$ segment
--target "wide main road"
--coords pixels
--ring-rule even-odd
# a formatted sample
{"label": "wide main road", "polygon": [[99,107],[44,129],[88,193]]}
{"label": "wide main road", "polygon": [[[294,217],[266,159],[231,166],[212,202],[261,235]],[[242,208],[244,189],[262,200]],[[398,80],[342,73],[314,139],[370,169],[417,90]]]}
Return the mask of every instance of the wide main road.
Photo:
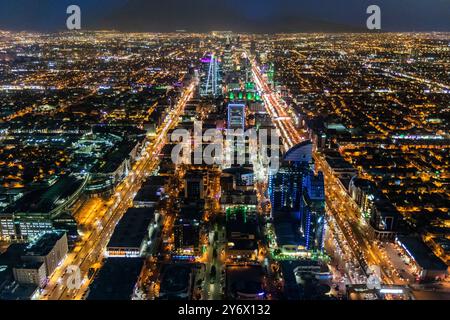
{"label": "wide main road", "polygon": [[387,256],[383,254],[376,244],[367,237],[368,231],[368,225],[362,225],[358,210],[353,200],[338,182],[332,171],[324,160],[320,155],[316,154],[315,159],[316,163],[324,174],[326,184],[327,204],[331,212],[334,216],[351,243],[358,249],[358,259],[364,259],[366,266],[375,265],[381,267],[381,275],[384,282],[388,284],[406,284],[404,280],[400,279],[395,273],[395,269]]}
{"label": "wide main road", "polygon": [[265,79],[255,61],[251,59],[253,77],[258,90],[262,92],[262,96],[266,109],[271,117],[283,140],[283,144],[286,150],[307,139],[301,135],[295,126],[291,116],[287,112],[285,103],[270,87]]}
{"label": "wide main road", "polygon": [[[193,96],[197,84],[193,82],[190,86],[185,89],[177,104],[170,112],[163,123],[158,130],[158,135],[147,149],[142,158],[137,161],[132,170],[126,178],[116,189],[116,193],[111,199],[103,202],[103,206],[99,210],[97,219],[89,219],[94,222],[90,227],[88,232],[84,235],[82,241],[77,246],[73,252],[70,252],[59,268],[53,274],[50,278],[48,284],[40,298],[49,300],[72,299],[81,299],[89,284],[87,280],[87,274],[90,267],[94,265],[100,265],[103,258],[104,251],[117,224],[127,210],[132,204],[132,199],[141,186],[147,175],[155,169],[159,162],[158,155],[165,144],[168,132],[178,123],[178,120],[188,102]],[[80,286],[74,285],[73,279],[75,275],[69,274],[74,267],[79,269],[82,282]],[[82,207],[78,210],[90,210]]]}

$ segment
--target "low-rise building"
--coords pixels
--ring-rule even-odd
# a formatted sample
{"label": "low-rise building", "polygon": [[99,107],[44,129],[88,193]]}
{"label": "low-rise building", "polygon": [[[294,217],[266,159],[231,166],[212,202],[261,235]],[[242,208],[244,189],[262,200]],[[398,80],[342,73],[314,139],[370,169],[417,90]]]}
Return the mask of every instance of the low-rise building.
{"label": "low-rise building", "polygon": [[90,286],[87,300],[132,300],[135,295],[137,287],[140,282],[144,264],[144,259],[140,258],[132,259],[125,259],[114,257],[109,257]]}
{"label": "low-rise building", "polygon": [[443,261],[436,257],[430,248],[424,243],[420,237],[410,236],[399,236],[396,237],[396,241],[401,247],[414,265],[415,270],[418,274],[417,281],[421,282],[425,282],[444,279],[448,274],[448,266]]}
{"label": "low-rise building", "polygon": [[147,179],[143,184],[141,188],[133,200],[133,204],[135,208],[149,208],[157,206],[158,203],[166,197],[165,186],[167,182],[167,177],[161,176],[152,176]]}
{"label": "low-rise building", "polygon": [[227,238],[226,255],[228,260],[233,261],[254,261],[257,259],[258,249],[258,241],[260,234],[256,218],[256,213],[247,209],[246,207],[242,206],[243,207],[229,208],[226,212],[226,232]]}
{"label": "low-rise building", "polygon": [[153,208],[131,208],[125,213],[123,217],[117,225],[111,238],[107,246],[107,255],[111,257],[139,257],[144,256],[155,233],[159,227],[160,214]]}
{"label": "low-rise building", "polygon": [[38,240],[32,243],[27,248],[21,259],[25,262],[42,262],[45,266],[46,276],[49,278],[68,253],[68,243],[67,236],[65,232],[56,231],[49,233],[43,234]]}
{"label": "low-rise building", "polygon": [[60,178],[50,187],[42,188],[26,193],[21,199],[5,209],[0,215],[0,239],[8,241],[31,241],[42,234],[58,230],[55,226],[55,220],[65,213],[81,196],[87,182],[87,178],[73,175],[69,175]]}
{"label": "low-rise building", "polygon": [[46,272],[45,263],[37,261],[35,262],[26,262],[18,265],[13,268],[14,279],[18,282],[22,284],[26,284],[35,285],[42,289],[46,285],[47,281],[47,276]]}
{"label": "low-rise building", "polygon": [[160,286],[159,299],[164,300],[176,299],[179,300],[191,300],[193,293],[195,276],[194,271],[194,264],[164,264],[161,269],[161,275],[159,280]]}
{"label": "low-rise building", "polygon": [[264,273],[262,267],[259,265],[228,265],[226,268],[226,295],[229,300],[264,300],[266,296],[263,283]]}

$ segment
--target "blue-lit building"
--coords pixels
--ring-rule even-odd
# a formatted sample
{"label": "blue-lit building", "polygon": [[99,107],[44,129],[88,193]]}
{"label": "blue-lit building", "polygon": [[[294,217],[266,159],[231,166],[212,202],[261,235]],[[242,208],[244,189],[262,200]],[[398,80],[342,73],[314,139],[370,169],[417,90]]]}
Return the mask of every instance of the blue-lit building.
{"label": "blue-lit building", "polygon": [[273,175],[269,176],[269,180],[268,191],[272,206],[272,213],[273,215],[276,211],[288,209],[299,214],[302,200],[303,188],[303,182],[304,176],[308,174],[311,170],[312,156],[312,145],[310,141],[305,141],[291,148],[284,156],[283,160],[277,173]]}
{"label": "blue-lit building", "polygon": [[296,212],[299,216],[302,197],[302,190],[303,186],[302,181],[304,176],[308,169],[303,163],[283,163],[277,173],[269,177],[269,184],[268,189],[272,207],[272,214],[280,210],[288,209]]}
{"label": "blue-lit building", "polygon": [[301,211],[301,227],[305,241],[305,247],[309,250],[322,250],[323,244],[325,224],[325,202],[324,179],[322,172],[317,175],[311,172],[304,177],[303,182],[302,208]]}
{"label": "blue-lit building", "polygon": [[277,237],[283,243],[279,243],[279,245],[289,251],[304,250],[322,250],[325,221],[325,205],[324,180],[322,172],[315,176],[312,163],[312,143],[309,141],[305,141],[290,149],[285,155],[277,173],[269,177],[268,191],[272,207],[272,216],[274,220],[275,228],[278,232]]}

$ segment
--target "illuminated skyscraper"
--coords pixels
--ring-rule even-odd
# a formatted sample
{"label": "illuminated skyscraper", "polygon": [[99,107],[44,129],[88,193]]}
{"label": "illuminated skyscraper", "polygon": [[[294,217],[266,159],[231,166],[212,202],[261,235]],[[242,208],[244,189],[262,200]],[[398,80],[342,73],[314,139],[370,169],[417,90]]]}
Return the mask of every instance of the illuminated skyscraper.
{"label": "illuminated skyscraper", "polygon": [[228,107],[228,129],[244,129],[245,127],[245,104],[240,103],[238,104],[229,104]]}
{"label": "illuminated skyscraper", "polygon": [[233,164],[238,164],[243,165],[246,161],[246,152],[248,149],[248,141],[245,137],[244,133],[245,127],[245,110],[246,106],[242,103],[230,103],[227,108],[228,112],[227,121],[228,135],[233,138],[231,142],[227,140],[225,143],[226,157],[227,166]]}
{"label": "illuminated skyscraper", "polygon": [[304,176],[303,183],[303,190],[301,217],[301,227],[305,240],[305,247],[309,250],[322,250],[323,245],[325,222],[325,203],[324,180],[322,172],[316,175],[312,171],[308,174]]}
{"label": "illuminated skyscraper", "polygon": [[273,63],[271,63],[267,72],[268,81],[272,86],[273,88],[275,85],[275,67]]}
{"label": "illuminated skyscraper", "polygon": [[295,212],[299,212],[301,203],[302,187],[302,181],[305,170],[305,166],[298,163],[292,163],[284,162],[277,173],[269,177],[269,183],[268,188],[273,212],[286,209],[291,210]]}
{"label": "illuminated skyscraper", "polygon": [[173,228],[174,240],[174,245],[175,249],[178,254],[187,255],[195,255],[198,249],[199,244],[199,240],[200,228],[198,222],[185,219],[177,219],[174,224]]}
{"label": "illuminated skyscraper", "polygon": [[200,91],[200,95],[204,97],[211,97],[216,98],[222,94],[220,84],[221,80],[220,73],[220,67],[218,59],[214,54],[209,54],[202,59]]}
{"label": "illuminated skyscraper", "polygon": [[299,244],[307,250],[322,250],[325,219],[325,208],[324,181],[322,172],[315,176],[311,166],[312,162],[312,145],[310,141],[305,141],[293,147],[285,154],[283,163],[277,173],[269,177],[268,191],[272,207],[272,215],[275,219],[278,215],[288,212],[290,213],[294,223],[298,225],[298,235],[300,240]]}
{"label": "illuminated skyscraper", "polygon": [[272,213],[284,209],[292,210],[298,217],[300,214],[301,202],[304,176],[308,174],[310,170],[310,164],[312,160],[312,146],[311,142],[308,141],[301,143],[289,150],[285,155],[282,163],[277,173],[269,177],[269,181],[268,190],[272,206]]}
{"label": "illuminated skyscraper", "polygon": [[229,37],[228,36],[223,56],[223,71],[226,73],[233,71],[233,65],[232,48],[231,46]]}

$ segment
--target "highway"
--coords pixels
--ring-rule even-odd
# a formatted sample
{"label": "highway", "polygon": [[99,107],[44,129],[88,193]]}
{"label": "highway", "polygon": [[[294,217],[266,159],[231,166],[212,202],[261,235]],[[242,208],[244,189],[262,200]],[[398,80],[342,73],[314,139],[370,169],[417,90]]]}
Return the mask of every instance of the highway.
{"label": "highway", "polygon": [[255,61],[251,60],[253,77],[258,90],[262,92],[262,97],[267,111],[271,117],[283,140],[283,144],[286,150],[286,151],[302,141],[306,140],[305,136],[300,135],[299,131],[295,126],[291,116],[287,112],[285,102],[272,90],[257,66]]}
{"label": "highway", "polygon": [[[88,270],[93,266],[100,266],[107,245],[117,224],[127,210],[132,204],[132,200],[141,187],[146,177],[157,167],[159,160],[157,156],[165,145],[168,132],[175,127],[187,103],[193,96],[196,85],[194,81],[183,93],[176,106],[172,109],[159,129],[157,136],[145,152],[143,157],[138,160],[124,181],[117,186],[115,195],[110,199],[93,208],[91,203],[83,205],[76,215],[85,217],[89,230],[75,248],[64,260],[60,266],[50,278],[48,284],[39,298],[44,300],[77,299],[82,299],[89,285],[87,277]],[[71,285],[71,275],[67,273],[70,266],[75,266],[79,268],[82,280],[81,287],[75,288]],[[95,212],[95,220],[90,216]]]}

